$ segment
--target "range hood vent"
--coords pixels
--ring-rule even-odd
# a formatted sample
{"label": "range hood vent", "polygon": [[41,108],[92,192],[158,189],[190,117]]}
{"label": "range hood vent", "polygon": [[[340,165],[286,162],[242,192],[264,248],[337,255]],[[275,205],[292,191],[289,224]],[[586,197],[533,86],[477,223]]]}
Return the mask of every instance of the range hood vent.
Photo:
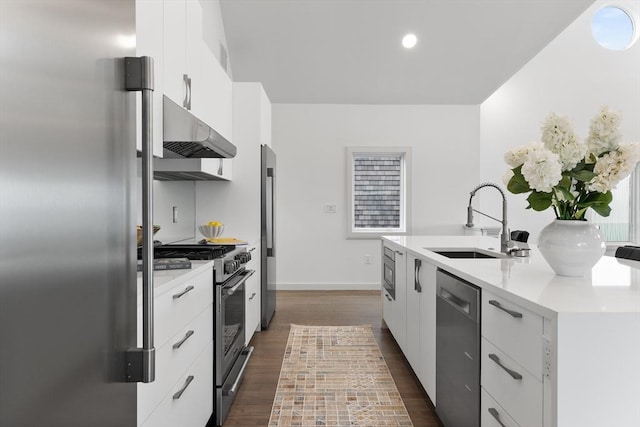
{"label": "range hood vent", "polygon": [[237,151],[236,147],[215,130],[203,122],[191,113],[163,95],[163,154],[165,158],[233,158]]}
{"label": "range hood vent", "polygon": [[224,165],[222,158],[212,159],[214,158],[205,158],[201,159],[195,158],[186,158],[180,159],[176,158],[170,159],[158,159],[154,159],[154,179],[164,181],[228,181],[229,179],[223,176],[223,168],[231,165]]}

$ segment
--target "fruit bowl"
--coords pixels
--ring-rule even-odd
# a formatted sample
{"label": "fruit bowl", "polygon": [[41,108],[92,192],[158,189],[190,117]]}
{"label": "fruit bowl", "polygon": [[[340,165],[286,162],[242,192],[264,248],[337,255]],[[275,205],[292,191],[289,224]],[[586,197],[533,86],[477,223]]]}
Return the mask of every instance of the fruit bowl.
{"label": "fruit bowl", "polygon": [[198,227],[201,234],[207,238],[213,239],[214,238],[219,237],[222,233],[224,229],[224,225],[215,226],[205,225],[201,225]]}

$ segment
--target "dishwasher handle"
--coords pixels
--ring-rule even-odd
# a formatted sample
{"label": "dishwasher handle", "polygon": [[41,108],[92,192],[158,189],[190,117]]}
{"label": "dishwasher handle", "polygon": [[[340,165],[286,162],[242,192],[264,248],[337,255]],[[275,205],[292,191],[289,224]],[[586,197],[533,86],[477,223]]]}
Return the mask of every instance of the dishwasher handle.
{"label": "dishwasher handle", "polygon": [[470,315],[471,304],[467,301],[463,299],[458,297],[450,292],[444,288],[440,288],[439,296],[445,301],[458,309],[468,315]]}

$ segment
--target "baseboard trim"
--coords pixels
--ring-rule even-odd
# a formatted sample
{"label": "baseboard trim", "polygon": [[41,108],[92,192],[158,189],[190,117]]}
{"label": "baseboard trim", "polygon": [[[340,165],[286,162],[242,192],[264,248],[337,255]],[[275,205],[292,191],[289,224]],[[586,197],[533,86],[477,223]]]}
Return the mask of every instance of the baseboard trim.
{"label": "baseboard trim", "polygon": [[381,283],[279,283],[275,286],[277,290],[285,290],[289,291],[294,290],[346,290],[381,290]]}

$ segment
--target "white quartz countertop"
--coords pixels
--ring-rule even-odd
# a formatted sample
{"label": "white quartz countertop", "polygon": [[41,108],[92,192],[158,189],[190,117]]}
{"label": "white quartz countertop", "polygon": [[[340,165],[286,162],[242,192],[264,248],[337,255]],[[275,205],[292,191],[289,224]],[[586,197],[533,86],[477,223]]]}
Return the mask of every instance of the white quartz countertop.
{"label": "white quartz countertop", "polygon": [[562,313],[640,313],[640,262],[620,259],[604,255],[588,276],[582,277],[567,277],[556,275],[534,245],[531,249],[532,255],[526,258],[480,259],[451,259],[438,254],[429,249],[443,250],[450,249],[477,248],[499,253],[500,243],[497,238],[482,236],[385,236],[382,241],[395,244],[439,267],[488,291],[507,298],[546,317],[553,317]]}
{"label": "white quartz countertop", "polygon": [[[201,261],[193,260],[191,269],[157,270],[154,271],[154,277],[153,281],[154,289],[154,296],[158,296],[170,290],[180,283],[190,279],[190,277],[196,276],[208,269],[213,269],[213,261]],[[141,296],[142,292],[142,272],[137,272],[137,284],[138,296]]]}

